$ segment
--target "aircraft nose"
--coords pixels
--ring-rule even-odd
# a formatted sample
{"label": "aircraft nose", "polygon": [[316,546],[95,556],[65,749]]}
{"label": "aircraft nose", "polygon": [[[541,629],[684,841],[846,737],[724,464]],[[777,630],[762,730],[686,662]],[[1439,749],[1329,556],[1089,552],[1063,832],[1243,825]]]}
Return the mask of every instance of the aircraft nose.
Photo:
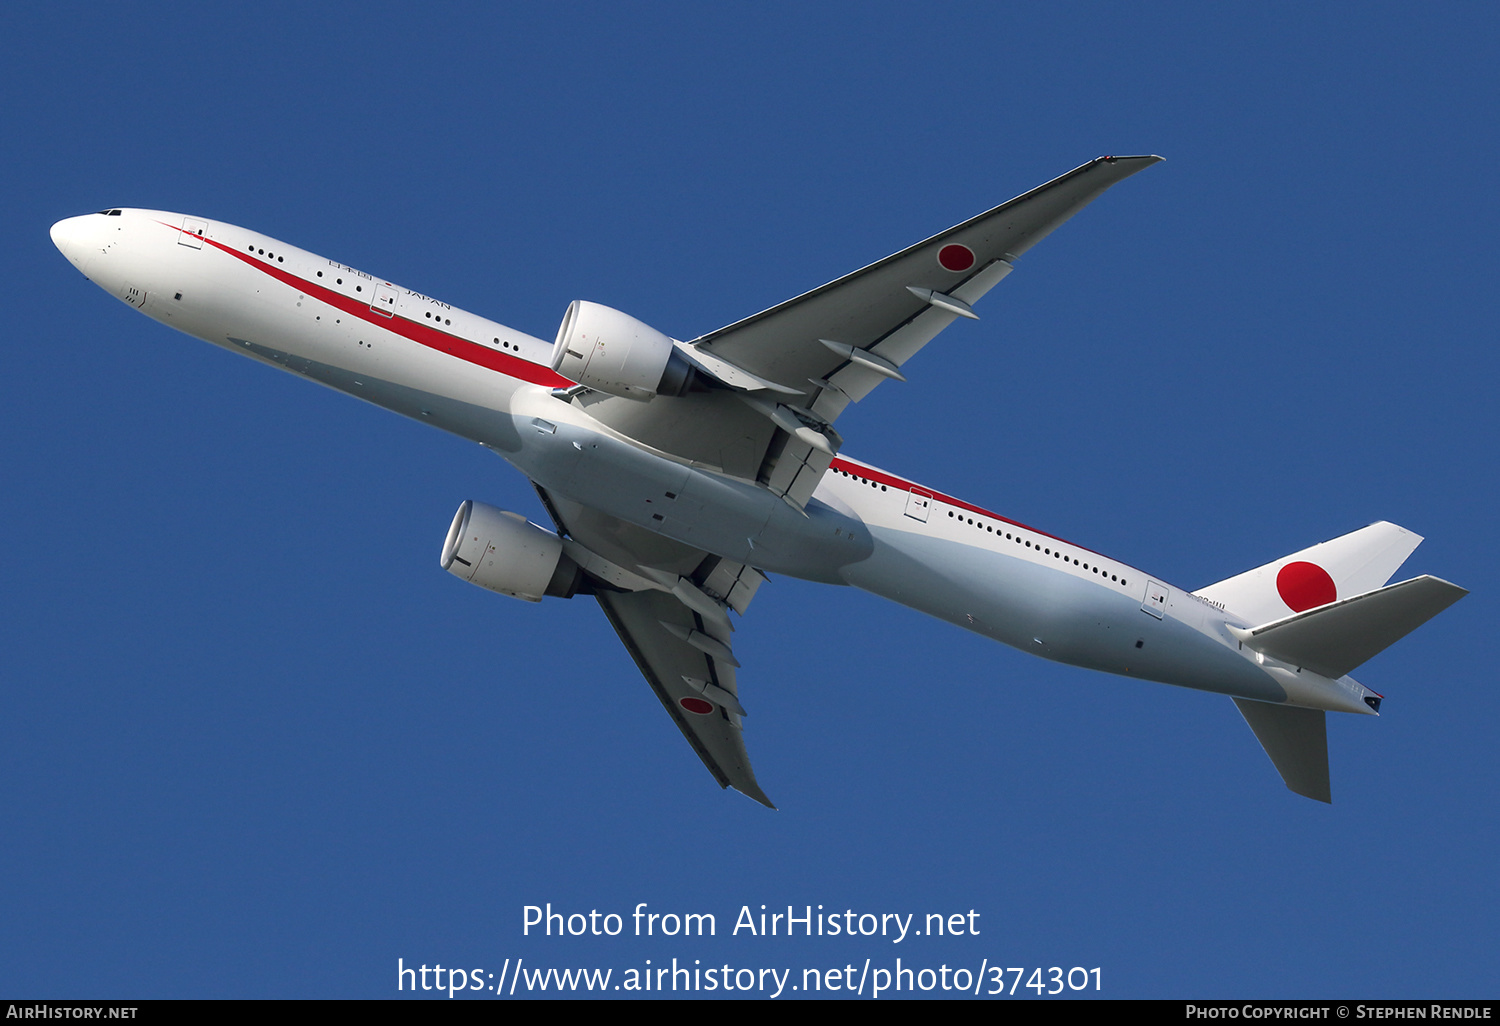
{"label": "aircraft nose", "polygon": [[50,237],[57,249],[73,263],[78,264],[86,245],[85,238],[87,232],[84,222],[98,215],[85,215],[62,219],[50,228]]}

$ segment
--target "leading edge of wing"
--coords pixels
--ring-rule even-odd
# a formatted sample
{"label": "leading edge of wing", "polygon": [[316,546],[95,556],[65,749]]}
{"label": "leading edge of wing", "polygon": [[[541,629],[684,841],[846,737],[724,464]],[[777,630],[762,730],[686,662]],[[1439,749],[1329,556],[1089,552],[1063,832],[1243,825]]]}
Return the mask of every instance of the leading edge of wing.
{"label": "leading edge of wing", "polygon": [[1023,194],[873,263],[792,298],[694,339],[691,344],[695,346],[709,343],[848,283],[1018,206],[1036,201],[1051,193],[1062,192],[1068,185],[1087,186],[1080,195],[1063,204],[1055,216],[1045,219],[1033,230],[1024,233],[1023,240],[1006,251],[1018,257],[1108,188],[1148,167],[1165,159],[1159,155],[1099,156],[1098,157]]}
{"label": "leading edge of wing", "polygon": [[[602,585],[595,590],[596,600],[642,674],[687,741],[722,788],[732,787],[768,808],[776,808],[757,784],[744,743],[734,661],[729,607],[743,613],[763,577],[755,571],[709,557],[702,551],[646,532],[535,485],[540,499],[560,532],[607,561],[661,582],[665,590],[621,591]],[[710,563],[715,567],[705,578],[688,582],[686,575],[698,576],[692,568]],[[679,594],[685,594],[704,610],[696,611]]]}
{"label": "leading edge of wing", "polygon": [[[776,808],[757,783],[743,740],[742,729],[724,706],[708,700],[688,682],[691,677],[717,688],[717,659],[697,649],[664,625],[678,622],[685,633],[698,629],[693,613],[668,593],[650,591],[634,592],[598,592],[596,599],[653,691],[688,742],[721,787],[731,787],[771,809]],[[708,712],[688,711],[686,703],[700,703]]]}

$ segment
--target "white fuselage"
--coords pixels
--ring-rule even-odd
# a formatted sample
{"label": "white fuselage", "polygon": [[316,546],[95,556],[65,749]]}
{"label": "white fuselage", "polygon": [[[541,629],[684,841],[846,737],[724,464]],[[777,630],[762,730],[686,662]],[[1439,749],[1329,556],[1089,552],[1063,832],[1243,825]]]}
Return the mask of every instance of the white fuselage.
{"label": "white fuselage", "polygon": [[1333,681],[1241,648],[1227,627],[1252,626],[1206,601],[1124,564],[849,458],[837,457],[803,513],[756,483],[699,467],[638,444],[551,393],[573,384],[550,369],[553,344],[246,229],[160,211],[125,209],[59,221],[52,233],[58,248],[99,287],[171,327],[489,446],[544,489],[689,545],[774,573],[855,586],[1037,655],[1078,666],[1248,698],[1328,710],[1369,713],[1368,691],[1348,677]]}

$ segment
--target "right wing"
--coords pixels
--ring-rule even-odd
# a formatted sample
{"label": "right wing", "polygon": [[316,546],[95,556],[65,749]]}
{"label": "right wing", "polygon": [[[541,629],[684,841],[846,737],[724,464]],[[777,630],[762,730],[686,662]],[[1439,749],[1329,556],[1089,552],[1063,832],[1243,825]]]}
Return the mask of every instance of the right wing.
{"label": "right wing", "polygon": [[1009,273],[1015,260],[1112,185],[1163,159],[1157,156],[1100,157],[1012,200],[846,276],[694,340],[693,347],[804,398],[804,406],[830,424],[850,400],[858,401],[884,379],[901,377],[899,368],[957,317],[976,317],[970,306]]}
{"label": "right wing", "polygon": [[647,404],[585,389],[568,398],[619,433],[668,454],[745,480],[758,481],[799,509],[804,506],[843,441],[831,426],[850,402],[860,400],[882,381],[903,378],[901,367],[959,316],[976,317],[970,307],[1012,270],[1013,261],[1115,183],[1163,159],[1155,156],[1101,157],[982,214],[832,282],[677,347],[714,384],[677,396],[661,396]]}

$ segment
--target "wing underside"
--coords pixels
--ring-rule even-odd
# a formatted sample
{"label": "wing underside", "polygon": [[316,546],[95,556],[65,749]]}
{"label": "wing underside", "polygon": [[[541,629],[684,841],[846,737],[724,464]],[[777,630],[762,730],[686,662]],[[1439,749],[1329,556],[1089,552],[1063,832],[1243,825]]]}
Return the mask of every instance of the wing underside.
{"label": "wing underside", "polygon": [[694,346],[805,397],[806,407],[830,423],[850,400],[860,399],[883,380],[900,377],[899,368],[955,318],[976,318],[971,306],[1007,275],[1020,256],[1114,184],[1161,160],[1155,156],[1100,157],[1012,200],[855,272],[693,341]]}
{"label": "wing underside", "polygon": [[843,442],[832,426],[849,403],[859,401],[885,380],[904,380],[903,366],[955,319],[977,318],[972,306],[1011,272],[1016,259],[1114,184],[1162,159],[1155,156],[1100,157],[997,207],[832,282],[678,346],[713,385],[678,396],[661,396],[647,404],[590,390],[569,398],[609,427],[658,450],[729,475],[761,483],[800,509]]}
{"label": "wing underside", "polygon": [[595,598],[637,666],[686,740],[722,787],[732,787],[769,808],[775,807],[757,783],[743,740],[744,707],[739,702],[729,611],[744,612],[765,577],[755,570],[653,534],[538,488],[538,492],[562,535],[583,548],[575,551],[595,584]]}
{"label": "wing underside", "polygon": [[705,765],[722,787],[732,787],[766,806],[775,807],[757,783],[743,740],[741,717],[735,707],[733,668],[727,661],[700,650],[687,640],[704,629],[703,619],[667,592],[646,591],[630,593],[601,592],[595,597],[653,691]]}

